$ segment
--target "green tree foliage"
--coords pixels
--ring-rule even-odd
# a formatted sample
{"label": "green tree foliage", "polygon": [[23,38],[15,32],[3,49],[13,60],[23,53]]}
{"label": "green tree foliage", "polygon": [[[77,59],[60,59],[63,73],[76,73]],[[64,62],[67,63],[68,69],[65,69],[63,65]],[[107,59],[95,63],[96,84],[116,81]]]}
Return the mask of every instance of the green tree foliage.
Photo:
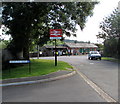
{"label": "green tree foliage", "polygon": [[8,45],[8,49],[11,50],[14,55],[18,52],[23,50],[24,58],[28,58],[29,48],[33,41],[36,44],[42,45],[46,43],[49,39],[49,29],[62,29],[64,34],[68,36],[74,35],[75,36],[77,35],[73,33],[76,31],[76,24],[77,24],[83,29],[85,25],[86,19],[88,16],[92,16],[92,11],[96,2],[52,2],[8,2],[4,2],[3,5],[3,13],[2,11],[3,24],[9,29],[7,32],[7,34],[11,34],[12,38],[12,40],[10,44]]}
{"label": "green tree foliage", "polygon": [[104,40],[104,55],[107,56],[116,57],[118,56],[119,46],[118,48],[119,44],[118,45],[120,38],[119,40],[120,36],[120,33],[119,35],[120,31],[120,26],[119,28],[120,24],[120,16],[118,10],[119,9],[115,9],[112,14],[108,17],[106,17],[103,21],[102,23],[101,21],[100,27],[102,30],[102,32],[98,33],[100,34],[96,36],[99,38],[103,38]]}
{"label": "green tree foliage", "polygon": [[9,40],[3,40],[1,41],[0,42],[0,49],[5,49],[8,45],[10,42]]}
{"label": "green tree foliage", "polygon": [[95,43],[97,44],[94,45],[98,46],[98,50],[101,51],[103,51],[104,47],[104,45],[102,44]]}
{"label": "green tree foliage", "polygon": [[117,46],[118,45],[118,41],[114,38],[111,38],[104,41],[104,56],[112,57],[116,57],[117,59],[118,55],[117,57],[118,53]]}
{"label": "green tree foliage", "polygon": [[112,14],[108,17],[104,18],[103,22],[100,23],[100,27],[102,30],[103,31],[98,34],[100,35],[96,35],[100,38],[107,39],[113,38],[120,37],[120,33],[119,35],[120,31],[120,27],[119,29],[120,23],[120,16],[118,10],[119,9],[115,9]]}
{"label": "green tree foliage", "polygon": [[[50,45],[54,46],[55,45],[55,41],[51,40],[46,42],[48,43],[43,45]],[[64,42],[60,40],[56,40],[56,45],[63,45],[64,43]]]}
{"label": "green tree foliage", "polygon": [[[22,3],[5,3],[3,6],[4,10],[3,8],[3,23],[8,29],[9,27],[9,31],[7,31],[7,34],[11,34],[12,38],[13,38],[11,42],[8,47],[8,49],[10,49],[15,56],[17,52],[22,51],[24,52],[24,57],[27,58],[28,58],[28,51],[30,50],[28,50],[30,43],[31,45],[32,40],[34,37],[32,33],[33,33],[33,28],[35,28],[34,24],[35,25],[37,25],[37,22],[40,21],[41,17],[40,19],[39,17],[46,14],[46,12],[49,12],[43,7],[47,6],[46,4],[42,3],[39,4],[39,5],[36,3],[24,3],[20,2]],[[39,11],[39,16],[38,14],[37,10]]]}

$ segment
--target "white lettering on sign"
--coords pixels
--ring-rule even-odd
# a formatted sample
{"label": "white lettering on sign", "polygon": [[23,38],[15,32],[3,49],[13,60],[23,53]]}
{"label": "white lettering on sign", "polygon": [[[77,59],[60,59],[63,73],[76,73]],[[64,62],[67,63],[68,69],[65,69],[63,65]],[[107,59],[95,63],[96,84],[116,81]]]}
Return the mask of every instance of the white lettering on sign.
{"label": "white lettering on sign", "polygon": [[50,37],[50,39],[62,39],[62,37]]}
{"label": "white lettering on sign", "polygon": [[9,63],[30,63],[30,60],[10,60]]}
{"label": "white lettering on sign", "polygon": [[59,31],[53,30],[51,33],[51,35],[61,35],[61,31]]}

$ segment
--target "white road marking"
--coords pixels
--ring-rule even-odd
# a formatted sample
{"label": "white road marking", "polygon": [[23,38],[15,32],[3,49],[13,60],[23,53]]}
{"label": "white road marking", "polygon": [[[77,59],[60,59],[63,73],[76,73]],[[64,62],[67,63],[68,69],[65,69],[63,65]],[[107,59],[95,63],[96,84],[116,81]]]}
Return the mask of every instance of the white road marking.
{"label": "white road marking", "polygon": [[95,63],[91,63],[89,64],[93,64]]}

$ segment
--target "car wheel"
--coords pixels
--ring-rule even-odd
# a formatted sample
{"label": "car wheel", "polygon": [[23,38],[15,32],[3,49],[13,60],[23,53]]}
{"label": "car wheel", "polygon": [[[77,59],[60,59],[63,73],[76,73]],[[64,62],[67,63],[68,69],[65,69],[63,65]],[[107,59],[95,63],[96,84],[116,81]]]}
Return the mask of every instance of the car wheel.
{"label": "car wheel", "polygon": [[101,60],[101,57],[98,59]]}

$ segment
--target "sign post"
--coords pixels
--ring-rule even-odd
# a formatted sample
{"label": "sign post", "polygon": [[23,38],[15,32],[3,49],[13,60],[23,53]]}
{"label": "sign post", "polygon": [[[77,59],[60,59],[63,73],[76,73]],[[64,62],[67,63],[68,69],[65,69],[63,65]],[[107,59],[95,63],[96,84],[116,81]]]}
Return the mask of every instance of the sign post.
{"label": "sign post", "polygon": [[[29,62],[29,74],[31,74],[31,64],[30,60],[11,60],[10,59],[9,64],[28,64]],[[11,73],[10,67],[9,69],[9,73]]]}
{"label": "sign post", "polygon": [[55,41],[55,66],[57,66],[57,52],[56,43],[56,39],[62,39],[62,29],[50,29],[50,39],[54,39]]}
{"label": "sign post", "polygon": [[55,66],[57,66],[57,53],[56,42],[56,38],[55,40]]}

